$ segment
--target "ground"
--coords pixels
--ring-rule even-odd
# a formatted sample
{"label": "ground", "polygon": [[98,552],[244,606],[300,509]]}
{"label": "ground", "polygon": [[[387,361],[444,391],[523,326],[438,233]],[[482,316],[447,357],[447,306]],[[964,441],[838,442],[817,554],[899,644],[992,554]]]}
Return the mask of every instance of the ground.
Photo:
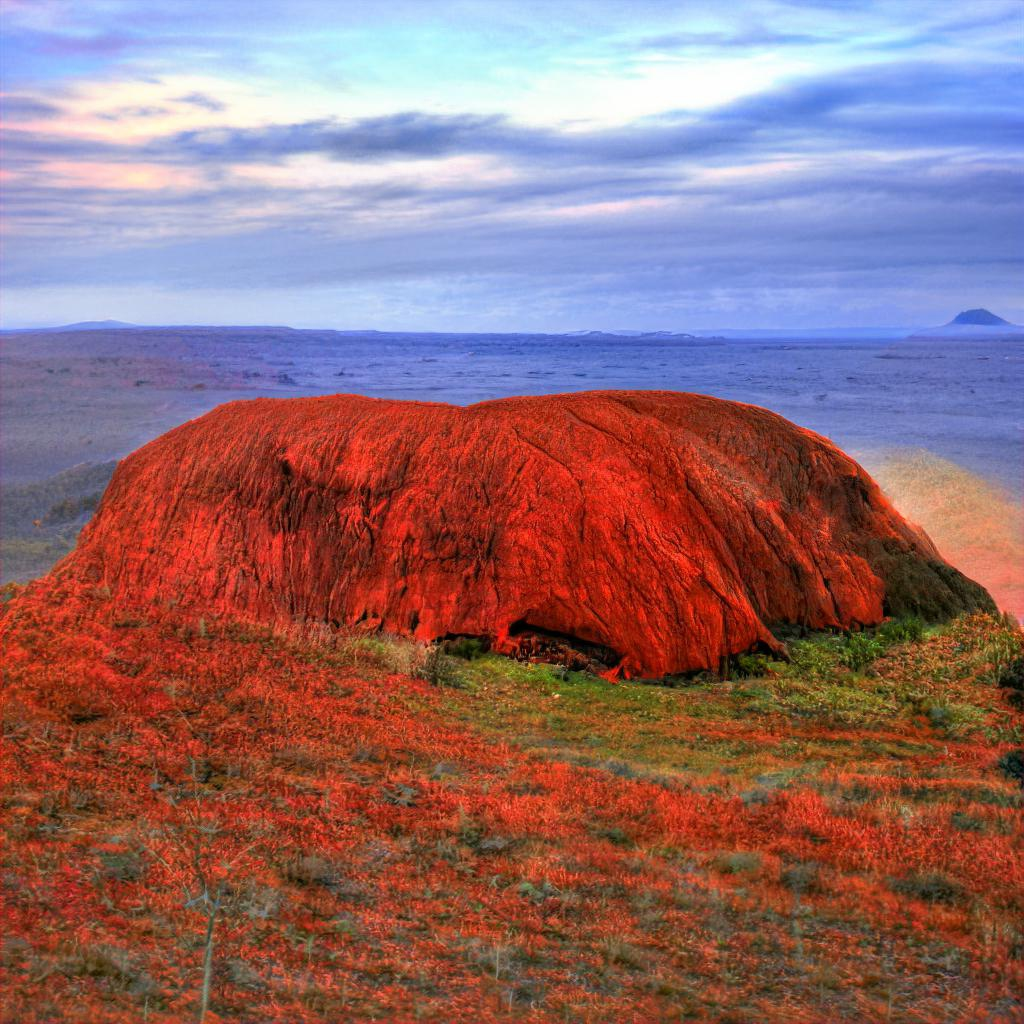
{"label": "ground", "polygon": [[1024,653],[1020,631],[999,620],[975,616],[935,630],[901,622],[875,634],[795,639],[788,662],[741,658],[728,682],[709,677],[626,683],[498,658],[468,645],[448,654],[385,638],[347,638],[307,627],[286,635],[250,626],[116,606],[104,593],[46,582],[19,590],[4,607],[5,687],[5,1021],[200,1021],[208,957],[206,1021],[890,1021],[1009,1021],[1022,1019],[1024,887],[1020,778],[1021,718],[1011,683]]}

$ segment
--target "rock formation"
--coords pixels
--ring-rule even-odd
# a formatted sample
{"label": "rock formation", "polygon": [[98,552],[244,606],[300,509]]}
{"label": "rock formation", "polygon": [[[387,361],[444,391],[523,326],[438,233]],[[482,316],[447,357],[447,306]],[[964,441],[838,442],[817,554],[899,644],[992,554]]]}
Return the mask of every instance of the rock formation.
{"label": "rock formation", "polygon": [[697,395],[662,392],[599,392],[499,400],[466,407],[346,396],[231,402],[158,438],[122,462],[77,549],[56,571],[97,581],[130,602],[171,602],[198,611],[260,621],[306,620],[413,635],[422,640],[459,636],[486,637],[499,651],[536,650],[546,637],[572,644],[627,675],[652,677],[719,666],[725,656],[760,647],[778,648],[770,628],[782,623],[848,628],[877,623],[889,614],[918,613],[932,620],[992,604],[985,591],[942,561],[928,538],[898,515],[865,472],[830,442],[763,409]]}

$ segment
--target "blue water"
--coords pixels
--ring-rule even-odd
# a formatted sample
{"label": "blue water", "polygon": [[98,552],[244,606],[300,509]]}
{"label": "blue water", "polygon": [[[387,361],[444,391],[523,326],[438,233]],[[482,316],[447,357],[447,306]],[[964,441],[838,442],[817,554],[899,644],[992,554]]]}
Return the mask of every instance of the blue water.
{"label": "blue water", "polygon": [[269,345],[264,341],[234,341],[227,363],[249,363],[254,394],[314,394],[340,392],[465,404],[503,396],[600,389],[666,389],[699,392],[764,406],[828,437],[853,454],[868,455],[902,447],[924,447],[998,483],[1019,498],[1024,492],[1024,343],[1019,341],[909,340],[751,340],[575,339],[520,336],[370,335],[305,335],[301,341]]}
{"label": "blue water", "polygon": [[163,431],[224,401],[261,395],[285,397],[339,392],[465,404],[504,396],[601,389],[665,389],[698,392],[764,406],[828,437],[870,468],[894,448],[925,448],[999,484],[1020,499],[1024,493],[1024,340],[795,338],[717,339],[353,333],[262,328],[164,328],[3,336],[4,401],[3,479],[15,483],[44,477],[78,463],[119,458]]}

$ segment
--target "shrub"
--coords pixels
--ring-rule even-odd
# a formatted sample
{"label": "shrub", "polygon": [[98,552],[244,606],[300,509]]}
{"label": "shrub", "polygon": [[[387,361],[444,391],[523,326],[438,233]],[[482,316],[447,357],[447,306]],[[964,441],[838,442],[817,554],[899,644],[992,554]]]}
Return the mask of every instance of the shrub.
{"label": "shrub", "polygon": [[1016,690],[1021,684],[1021,674],[1024,670],[1024,657],[1021,653],[1021,634],[1019,629],[1013,630],[1003,628],[984,642],[972,660],[980,671],[982,676],[989,684]]}
{"label": "shrub", "polygon": [[923,638],[925,629],[923,622],[915,617],[888,621],[876,630],[848,634],[844,636],[820,636],[793,641],[790,645],[790,674],[801,678],[818,679],[830,677],[839,665],[858,673],[863,672],[893,644],[917,642]]}
{"label": "shrub", "polygon": [[135,968],[127,951],[110,945],[77,945],[72,953],[63,959],[59,970],[68,977],[86,977],[104,981],[113,988],[131,992],[137,995],[153,995],[156,991],[156,984],[148,974]]}
{"label": "shrub", "polygon": [[735,659],[733,665],[733,674],[737,679],[758,678],[771,674],[775,664],[773,659],[763,654],[740,654]]}
{"label": "shrub", "polygon": [[415,671],[415,676],[426,681],[431,685],[437,687],[462,688],[463,683],[452,658],[447,655],[441,644],[432,644],[427,649]]}
{"label": "shrub", "polygon": [[961,811],[955,811],[951,814],[950,821],[951,826],[959,831],[980,833],[985,831],[985,821],[968,813]]}
{"label": "shrub", "polygon": [[819,890],[821,882],[821,867],[816,861],[801,861],[789,865],[780,872],[780,882],[794,893],[805,893]]}
{"label": "shrub", "polygon": [[1024,689],[1024,657],[1018,657],[1001,664],[998,672],[997,685],[1002,688],[1008,688],[1020,691]]}
{"label": "shrub", "polygon": [[67,720],[76,725],[84,725],[108,717],[112,710],[112,703],[106,694],[82,689],[68,694],[65,699],[62,710]]}
{"label": "shrub", "polygon": [[461,637],[446,642],[445,646],[447,653],[453,657],[469,661],[475,660],[483,656],[488,650],[487,644],[479,638],[467,637]]}
{"label": "shrub", "polygon": [[355,667],[368,672],[380,672],[412,675],[422,659],[422,647],[409,639],[382,634],[334,638],[339,653]]}
{"label": "shrub", "polygon": [[900,643],[915,643],[923,639],[925,627],[921,619],[912,616],[907,618],[890,620],[882,625],[877,631],[877,635],[887,646]]}
{"label": "shrub", "polygon": [[795,640],[790,646],[790,659],[789,673],[799,678],[811,679],[826,678],[833,674],[839,663],[836,637]]}
{"label": "shrub", "polygon": [[599,942],[600,949],[607,963],[626,967],[636,970],[642,970],[646,968],[647,964],[643,951],[629,943],[617,937],[610,937]]}
{"label": "shrub", "polygon": [[229,958],[219,965],[218,973],[229,985],[247,991],[257,991],[267,987],[258,971],[250,964],[240,958]]}
{"label": "shrub", "polygon": [[839,662],[855,672],[862,672],[885,651],[885,643],[878,637],[863,633],[853,633],[844,639],[839,655]]}
{"label": "shrub", "polygon": [[1005,753],[997,763],[997,767],[1009,778],[1016,781],[1024,788],[1024,749],[1018,749]]}
{"label": "shrub", "polygon": [[753,874],[760,870],[762,863],[761,855],[752,851],[734,851],[717,855],[713,862],[716,869],[724,873],[733,874]]}
{"label": "shrub", "polygon": [[521,896],[535,903],[540,904],[546,900],[558,895],[558,890],[554,887],[545,879],[539,885],[535,885],[528,880],[521,881],[518,886],[518,891]]}
{"label": "shrub", "polygon": [[970,730],[974,726],[979,725],[984,719],[984,711],[971,705],[939,702],[927,705],[924,709],[930,723],[937,728],[941,729],[949,735],[957,735]]}
{"label": "shrub", "polygon": [[238,908],[250,918],[264,921],[277,919],[286,901],[285,894],[276,886],[262,885],[248,878],[238,891]]}
{"label": "shrub", "polygon": [[618,827],[596,829],[594,834],[598,837],[606,840],[614,845],[623,846],[631,845],[632,841],[629,835],[622,829]]}
{"label": "shrub", "polygon": [[318,885],[330,887],[336,882],[337,874],[333,864],[324,858],[314,855],[304,855],[288,861],[283,867],[282,874],[285,879],[293,883],[304,886],[311,886]]}
{"label": "shrub", "polygon": [[914,872],[902,878],[890,880],[890,888],[896,893],[931,903],[954,904],[963,896],[963,889],[959,884],[941,872]]}
{"label": "shrub", "polygon": [[310,751],[298,746],[287,746],[273,752],[271,756],[272,763],[287,770],[300,773],[313,771],[317,766],[316,758]]}
{"label": "shrub", "polygon": [[101,851],[99,855],[102,876],[107,879],[117,881],[136,881],[143,876],[143,864],[139,855],[133,851]]}

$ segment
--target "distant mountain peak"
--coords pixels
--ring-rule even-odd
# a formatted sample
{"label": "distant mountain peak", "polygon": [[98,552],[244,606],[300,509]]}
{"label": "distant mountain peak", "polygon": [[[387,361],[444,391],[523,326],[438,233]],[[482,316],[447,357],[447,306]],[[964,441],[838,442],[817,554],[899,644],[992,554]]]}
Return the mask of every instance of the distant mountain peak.
{"label": "distant mountain peak", "polygon": [[68,324],[52,329],[57,332],[118,329],[135,328],[139,325],[112,319],[105,320],[85,321]]}
{"label": "distant mountain peak", "polygon": [[1009,322],[984,308],[977,308],[964,311],[958,314],[949,324],[953,325],[996,326],[1010,326]]}

